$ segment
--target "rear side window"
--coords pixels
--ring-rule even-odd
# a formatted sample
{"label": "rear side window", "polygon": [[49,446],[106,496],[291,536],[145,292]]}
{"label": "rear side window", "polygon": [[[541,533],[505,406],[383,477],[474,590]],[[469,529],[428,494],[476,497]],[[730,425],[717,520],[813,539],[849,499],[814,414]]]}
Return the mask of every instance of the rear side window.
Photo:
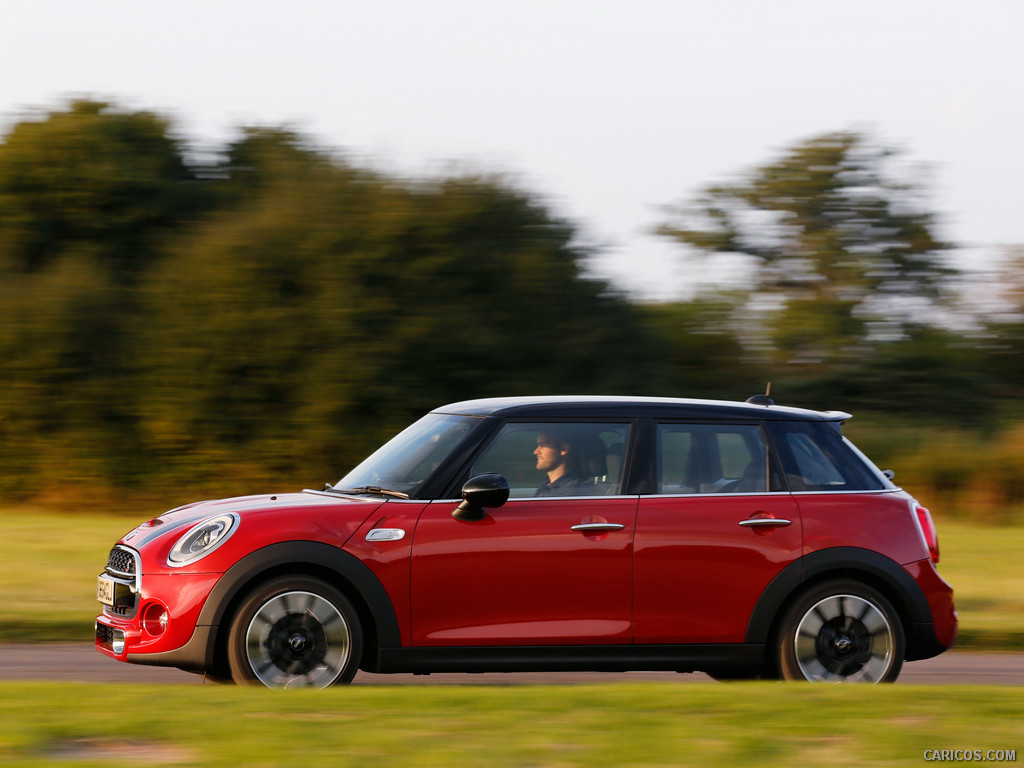
{"label": "rear side window", "polygon": [[803,484],[820,488],[846,485],[846,479],[839,471],[820,447],[809,435],[790,432],[787,436],[788,446],[794,458],[797,468],[797,473]]}
{"label": "rear side window", "polygon": [[657,463],[658,477],[657,494],[766,493],[769,487],[769,465],[767,445],[760,427],[752,424],[707,424],[663,423],[658,426],[658,442]]}
{"label": "rear side window", "polygon": [[774,422],[772,426],[790,491],[849,491],[882,490],[886,488],[885,482],[867,467],[863,459],[842,439],[838,424],[830,422]]}

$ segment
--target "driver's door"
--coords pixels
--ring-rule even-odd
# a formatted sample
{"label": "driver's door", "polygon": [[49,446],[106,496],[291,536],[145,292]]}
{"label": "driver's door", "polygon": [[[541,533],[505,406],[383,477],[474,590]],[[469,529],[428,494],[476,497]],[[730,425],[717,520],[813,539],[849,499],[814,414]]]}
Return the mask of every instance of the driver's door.
{"label": "driver's door", "polygon": [[417,525],[412,554],[412,637],[415,646],[622,643],[631,642],[632,547],[637,497],[511,500],[479,521],[461,521],[451,517],[452,502],[429,504]]}
{"label": "driver's door", "polygon": [[421,514],[414,536],[411,571],[412,642],[414,646],[625,644],[632,642],[632,573],[633,539],[638,498],[619,495],[621,468],[614,460],[628,443],[629,425],[606,424],[574,425],[573,440],[587,438],[594,461],[579,462],[587,476],[564,497],[535,497],[546,478],[535,469],[534,449],[540,424],[507,424],[473,467],[471,474],[496,472],[509,478],[513,496],[503,507],[488,510],[483,520],[469,521],[452,518],[452,502],[432,502]]}

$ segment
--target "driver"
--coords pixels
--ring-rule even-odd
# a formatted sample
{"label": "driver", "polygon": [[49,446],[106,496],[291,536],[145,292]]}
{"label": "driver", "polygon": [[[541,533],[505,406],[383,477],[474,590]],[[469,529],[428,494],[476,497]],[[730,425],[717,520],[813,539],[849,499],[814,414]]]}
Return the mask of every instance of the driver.
{"label": "driver", "polygon": [[567,436],[549,432],[538,432],[537,443],[534,453],[537,469],[546,473],[548,481],[537,489],[535,496],[567,496],[578,495],[584,478],[578,467],[577,457]]}

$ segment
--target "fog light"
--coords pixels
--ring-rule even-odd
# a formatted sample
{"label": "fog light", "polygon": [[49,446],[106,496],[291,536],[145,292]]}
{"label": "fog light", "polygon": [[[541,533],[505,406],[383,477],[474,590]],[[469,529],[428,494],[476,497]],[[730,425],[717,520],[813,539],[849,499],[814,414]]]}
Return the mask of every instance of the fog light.
{"label": "fog light", "polygon": [[115,655],[122,656],[125,650],[125,633],[120,630],[112,630],[111,635],[111,649]]}
{"label": "fog light", "polygon": [[154,637],[161,635],[166,631],[169,619],[167,611],[162,605],[155,603],[151,603],[144,610],[141,622],[143,630]]}

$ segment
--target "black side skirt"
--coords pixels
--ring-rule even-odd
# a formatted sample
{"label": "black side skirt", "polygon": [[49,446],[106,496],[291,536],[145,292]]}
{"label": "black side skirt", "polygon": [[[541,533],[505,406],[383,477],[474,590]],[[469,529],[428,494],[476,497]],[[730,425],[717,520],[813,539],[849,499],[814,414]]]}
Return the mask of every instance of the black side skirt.
{"label": "black side skirt", "polygon": [[655,671],[745,673],[755,677],[761,671],[764,660],[764,645],[746,644],[667,645],[574,646],[518,646],[382,648],[378,667],[366,671],[377,673],[507,672],[570,671]]}

